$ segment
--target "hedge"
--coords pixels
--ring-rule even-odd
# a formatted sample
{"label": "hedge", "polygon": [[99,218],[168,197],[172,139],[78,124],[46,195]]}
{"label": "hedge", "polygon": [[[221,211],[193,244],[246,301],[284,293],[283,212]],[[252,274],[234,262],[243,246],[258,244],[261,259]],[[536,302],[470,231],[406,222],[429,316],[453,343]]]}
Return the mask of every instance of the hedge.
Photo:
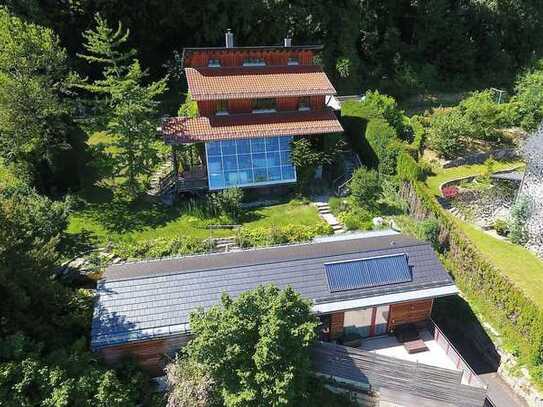
{"label": "hedge", "polygon": [[512,281],[482,255],[474,244],[463,232],[455,219],[444,210],[426,186],[421,181],[411,180],[404,183],[402,187],[402,195],[409,203],[411,214],[418,219],[436,218],[440,226],[440,243],[445,249],[443,256],[443,261],[463,293],[484,305],[482,313],[485,318],[496,321],[505,328],[508,334],[507,338],[514,347],[518,349],[523,360],[528,363],[537,382],[542,383],[540,372],[543,367],[543,310],[536,304]]}
{"label": "hedge", "polygon": [[323,222],[313,225],[301,225],[293,224],[282,226],[258,227],[246,228],[242,227],[237,234],[236,241],[239,246],[244,248],[249,247],[255,247],[272,245],[296,243],[310,241],[315,237],[321,235],[328,235],[333,233],[331,226]]}
{"label": "hedge", "polygon": [[422,180],[423,176],[423,171],[413,157],[406,151],[403,151],[399,153],[397,160],[397,174],[401,180],[405,181],[408,180]]}
{"label": "hedge", "polygon": [[180,235],[171,239],[161,238],[137,241],[124,241],[117,244],[112,248],[112,252],[116,255],[124,259],[132,259],[157,258],[178,255],[200,254],[208,252],[213,245],[210,241]]}

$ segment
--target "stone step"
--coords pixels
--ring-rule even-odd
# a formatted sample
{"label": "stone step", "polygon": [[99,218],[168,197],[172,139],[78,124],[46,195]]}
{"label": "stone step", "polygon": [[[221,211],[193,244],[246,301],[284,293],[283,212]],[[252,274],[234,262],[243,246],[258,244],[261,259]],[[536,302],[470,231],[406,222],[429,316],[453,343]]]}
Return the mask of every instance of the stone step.
{"label": "stone step", "polygon": [[319,210],[319,213],[322,214],[330,214],[332,213],[330,209],[325,209],[327,210]]}

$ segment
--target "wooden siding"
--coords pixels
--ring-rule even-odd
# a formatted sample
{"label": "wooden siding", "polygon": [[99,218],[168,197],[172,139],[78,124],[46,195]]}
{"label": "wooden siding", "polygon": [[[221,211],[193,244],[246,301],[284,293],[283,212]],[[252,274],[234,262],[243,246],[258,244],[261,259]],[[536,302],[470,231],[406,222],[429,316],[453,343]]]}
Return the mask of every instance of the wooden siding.
{"label": "wooden siding", "polygon": [[323,111],[325,106],[325,96],[323,95],[319,95],[317,96],[310,96],[310,102],[311,110],[314,111]]}
{"label": "wooden siding", "polygon": [[210,116],[214,114],[215,114],[217,107],[217,101],[213,100],[208,100],[210,101],[199,101],[197,102],[198,108],[198,113],[202,116]]}
{"label": "wooden siding", "polygon": [[250,113],[252,112],[253,100],[251,99],[232,99],[228,100],[228,109],[229,113],[235,114],[236,113]]}
{"label": "wooden siding", "polygon": [[116,345],[104,348],[98,351],[99,354],[107,364],[114,365],[126,357],[132,357],[146,370],[153,375],[162,375],[165,364],[167,360],[166,356],[173,357],[180,348],[188,342],[189,337],[185,335],[178,335],[167,338],[138,342]]}
{"label": "wooden siding", "polygon": [[389,329],[392,330],[397,326],[402,324],[420,322],[427,320],[431,315],[433,300],[427,300],[415,301],[391,305],[389,317]]}
{"label": "wooden siding", "polygon": [[298,104],[299,98],[297,97],[282,97],[276,99],[277,106],[277,110],[280,111],[296,111],[298,108]]}
{"label": "wooden siding", "polygon": [[343,334],[344,326],[344,312],[341,312],[337,313],[331,314],[330,319],[330,337],[331,339],[335,339],[339,337]]}
{"label": "wooden siding", "polygon": [[185,67],[189,67],[208,66],[208,59],[216,59],[220,60],[222,66],[241,66],[246,58],[259,58],[264,60],[267,65],[287,65],[289,57],[298,57],[299,64],[313,64],[314,50],[298,50],[286,48],[283,49],[279,48],[272,50],[242,50],[238,49],[226,50],[208,50],[194,51],[185,59],[184,63]]}

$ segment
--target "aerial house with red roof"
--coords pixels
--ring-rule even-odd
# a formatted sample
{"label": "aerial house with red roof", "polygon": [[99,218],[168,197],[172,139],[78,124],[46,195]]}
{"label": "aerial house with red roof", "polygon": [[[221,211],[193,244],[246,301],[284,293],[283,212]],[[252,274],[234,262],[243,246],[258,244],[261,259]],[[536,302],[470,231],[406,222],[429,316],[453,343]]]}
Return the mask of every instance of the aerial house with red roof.
{"label": "aerial house with red roof", "polygon": [[178,192],[200,189],[218,190],[230,187],[257,187],[296,182],[296,170],[291,161],[291,143],[294,137],[338,133],[343,130],[334,113],[325,107],[325,98],[337,93],[320,66],[314,62],[315,54],[320,50],[321,46],[293,46],[290,39],[285,39],[283,46],[234,47],[233,33],[227,31],[226,36],[226,46],[210,48],[187,48],[182,52],[189,93],[198,106],[198,116],[193,118],[183,117],[168,118],[163,122],[160,130],[165,142],[173,146],[200,143],[201,164],[177,172],[177,156],[173,156],[174,170],[167,180],[162,181],[165,185],[174,180]]}

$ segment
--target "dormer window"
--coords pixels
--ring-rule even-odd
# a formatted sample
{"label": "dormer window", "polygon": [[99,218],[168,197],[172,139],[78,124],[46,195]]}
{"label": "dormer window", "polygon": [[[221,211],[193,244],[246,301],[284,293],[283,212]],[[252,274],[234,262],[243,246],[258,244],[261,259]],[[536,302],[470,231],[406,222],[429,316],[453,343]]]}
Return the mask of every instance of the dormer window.
{"label": "dormer window", "polygon": [[299,65],[299,58],[296,56],[292,56],[288,58],[288,65]]}
{"label": "dormer window", "polygon": [[228,101],[226,100],[218,100],[216,106],[216,115],[227,115],[229,114],[228,109]]}
{"label": "dormer window", "polygon": [[298,110],[301,111],[309,111],[311,110],[310,103],[310,98],[308,97],[300,97],[298,101]]}
{"label": "dormer window", "polygon": [[221,67],[221,64],[220,59],[214,58],[210,58],[208,61],[208,67]]}
{"label": "dormer window", "polygon": [[263,99],[258,99],[254,100],[253,105],[253,113],[269,113],[276,112],[276,100],[272,98],[261,98]]}
{"label": "dormer window", "polygon": [[243,66],[253,67],[260,66],[265,66],[266,64],[265,60],[263,58],[253,57],[247,57],[249,58],[245,58],[243,62]]}

